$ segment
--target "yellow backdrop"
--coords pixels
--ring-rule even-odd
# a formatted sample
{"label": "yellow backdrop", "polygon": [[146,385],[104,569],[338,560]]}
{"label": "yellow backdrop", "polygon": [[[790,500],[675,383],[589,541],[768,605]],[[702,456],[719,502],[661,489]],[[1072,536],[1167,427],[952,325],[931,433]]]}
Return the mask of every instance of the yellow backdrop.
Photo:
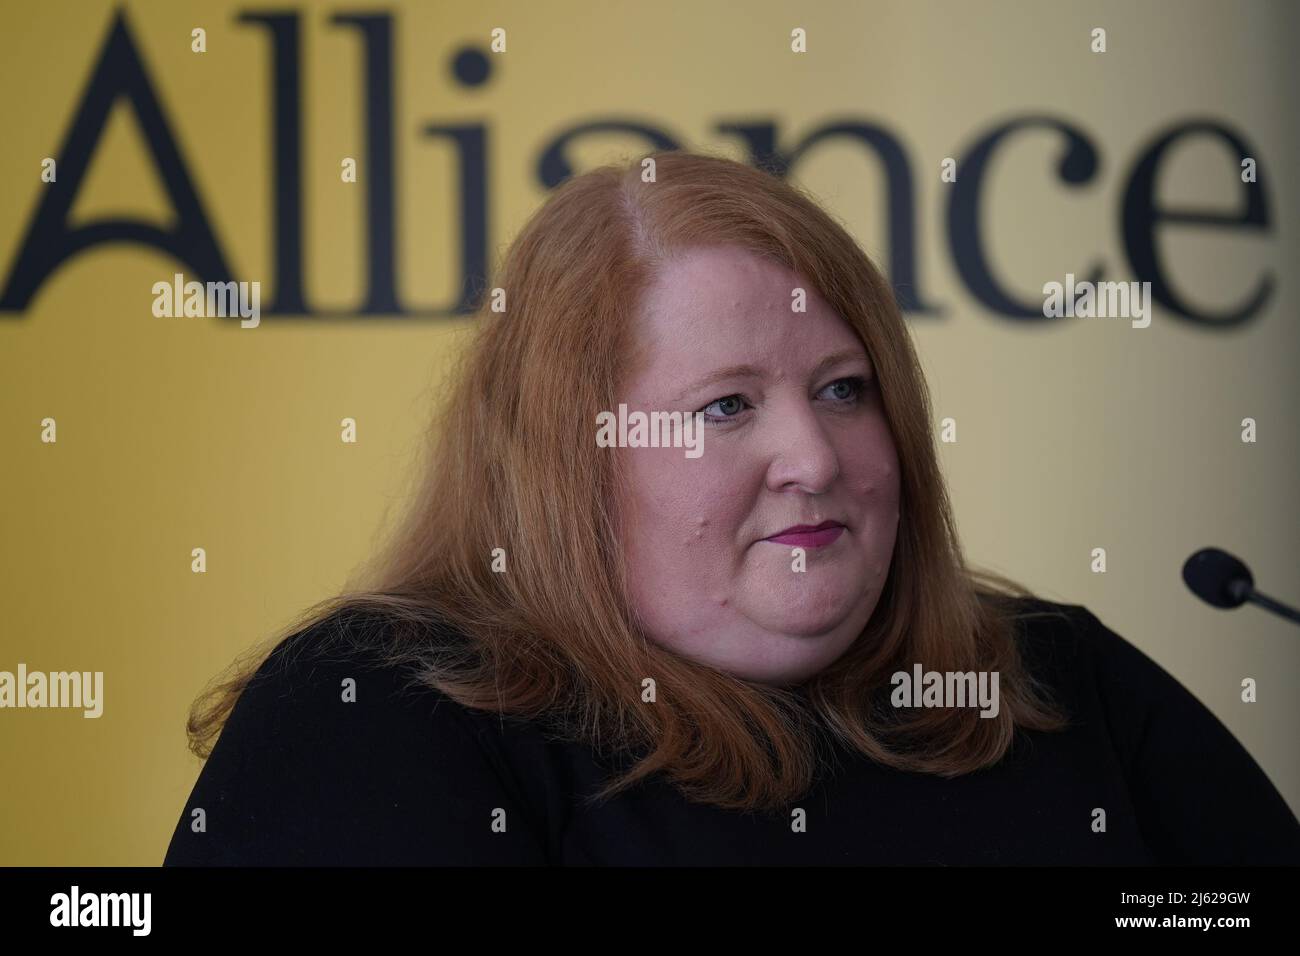
{"label": "yellow backdrop", "polygon": [[[1259,611],[1214,612],[1180,583],[1182,560],[1206,544],[1240,553],[1265,591],[1300,599],[1295,288],[1297,187],[1283,164],[1297,153],[1297,7],[1287,3],[1158,2],[1130,4],[776,2],[259,4],[162,2],[6,4],[0,23],[0,408],[1,669],[103,671],[104,711],[0,709],[0,864],[158,864],[200,766],[185,750],[185,711],[206,680],[301,609],[335,590],[372,547],[409,474],[419,436],[466,326],[461,304],[478,262],[492,262],[559,176],[672,142],[752,160],[765,141],[903,286],[940,421],[954,419],[957,441],[940,445],[964,542],[974,563],[1004,571],[1054,599],[1085,605],[1178,677],[1234,731],[1297,809],[1300,634]],[[1108,280],[1164,282],[1149,329],[1111,318],[1047,322],[1011,316],[1015,302],[1041,305],[1043,284],[1100,270]],[[261,282],[261,323],[153,315],[152,284],[216,264],[233,280]],[[357,442],[340,441],[341,419],[356,419]],[[1243,678],[1258,681],[1258,701],[1242,702]],[[1255,160],[1256,181],[1242,182],[1242,156]],[[202,547],[208,569],[192,572],[192,549]],[[43,420],[55,420],[57,442],[42,441]],[[1242,442],[1244,418],[1256,421],[1256,441]]]}

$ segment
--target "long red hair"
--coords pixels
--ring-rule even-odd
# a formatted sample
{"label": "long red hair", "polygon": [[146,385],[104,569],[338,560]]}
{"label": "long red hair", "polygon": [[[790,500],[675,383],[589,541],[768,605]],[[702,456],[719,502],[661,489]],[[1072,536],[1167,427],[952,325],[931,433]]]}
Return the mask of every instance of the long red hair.
{"label": "long red hair", "polygon": [[[779,811],[805,792],[816,768],[818,727],[875,761],[908,771],[955,776],[995,764],[1008,751],[1015,729],[1059,730],[1065,720],[1023,666],[1016,641],[1018,598],[1033,595],[1004,578],[965,566],[937,459],[927,386],[892,289],[847,232],[807,194],[771,174],[719,156],[671,150],[651,155],[653,178],[642,159],[577,175],[556,188],[511,244],[497,279],[506,309],[494,313],[488,292],[447,400],[433,420],[418,491],[387,545],[346,591],[311,608],[276,638],[328,621],[342,635],[344,612],[355,611],[347,636],[393,661],[412,663],[423,681],[470,708],[546,721],[556,733],[632,759],[596,798],[609,796],[657,772],[693,800],[728,808]],[[899,459],[901,494],[898,534],[888,578],[871,621],[846,655],[797,689],[783,689],[738,679],[670,652],[639,634],[625,600],[627,575],[617,537],[618,460],[593,441],[596,413],[613,408],[637,303],[663,258],[682,248],[732,244],[775,259],[807,280],[858,334],[874,366]],[[919,661],[936,671],[999,671],[1001,707],[996,717],[982,719],[976,709],[894,709],[887,705],[890,675]],[[264,653],[259,650],[195,703],[188,727],[193,751],[204,756]],[[657,703],[642,702],[642,680],[657,681]],[[497,548],[504,549],[506,574],[491,569]]]}

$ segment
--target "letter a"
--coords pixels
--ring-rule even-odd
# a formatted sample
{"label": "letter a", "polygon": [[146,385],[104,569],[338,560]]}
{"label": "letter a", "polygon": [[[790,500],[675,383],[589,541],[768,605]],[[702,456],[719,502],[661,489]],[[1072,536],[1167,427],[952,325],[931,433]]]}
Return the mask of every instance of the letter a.
{"label": "letter a", "polygon": [[[98,61],[86,85],[86,91],[57,157],[58,167],[64,176],[41,192],[41,200],[21,242],[15,264],[0,294],[0,311],[24,311],[41,285],[65,260],[100,244],[125,241],[142,244],[165,252],[208,281],[232,281],[182,157],[128,29],[124,13],[118,13]],[[113,104],[121,96],[131,104],[175,211],[174,226],[166,228],[139,220],[118,218],[88,222],[70,229],[67,218],[101,137]]]}

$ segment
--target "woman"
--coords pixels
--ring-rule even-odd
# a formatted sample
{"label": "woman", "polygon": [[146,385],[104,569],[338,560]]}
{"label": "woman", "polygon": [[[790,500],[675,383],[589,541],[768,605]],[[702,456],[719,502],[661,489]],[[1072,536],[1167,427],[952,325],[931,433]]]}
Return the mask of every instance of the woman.
{"label": "woman", "polygon": [[[193,749],[209,757],[168,849],[167,864],[1300,863],[1300,825],[1265,775],[1224,726],[1174,679],[1081,607],[1053,604],[963,563],[935,455],[927,388],[889,285],[840,226],[796,189],[766,173],[719,157],[666,151],[624,168],[604,167],[561,185],[514,242],[430,445],[431,460],[411,512],[365,582],[302,618],[264,661],[257,656],[196,706],[189,725]],[[672,422],[648,441],[636,414]]]}

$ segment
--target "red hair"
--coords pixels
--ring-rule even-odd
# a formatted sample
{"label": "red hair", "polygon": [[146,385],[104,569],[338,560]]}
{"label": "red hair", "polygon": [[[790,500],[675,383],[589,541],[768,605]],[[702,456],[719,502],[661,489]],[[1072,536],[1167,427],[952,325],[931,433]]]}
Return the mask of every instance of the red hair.
{"label": "red hair", "polygon": [[[577,175],[556,188],[511,244],[498,277],[506,311],[492,312],[488,294],[447,402],[430,431],[427,462],[410,511],[358,584],[307,611],[290,632],[360,609],[378,626],[354,628],[350,639],[371,645],[389,660],[415,663],[422,680],[468,707],[545,721],[563,736],[636,758],[598,796],[609,796],[652,773],[661,773],[690,799],[727,808],[781,810],[807,790],[816,767],[815,728],[819,725],[874,761],[908,771],[955,776],[993,765],[1008,751],[1016,727],[1059,730],[1064,720],[1023,667],[1016,641],[1018,597],[1033,597],[1012,581],[965,566],[937,459],[927,387],[892,289],[843,227],[799,189],[767,172],[717,156],[671,150],[652,154],[654,178],[644,177],[642,159]],[[661,261],[685,248],[734,245],[778,261],[804,278],[859,336],[874,366],[901,467],[899,530],[888,578],[872,618],[849,652],[796,690],[747,682],[677,655],[639,634],[625,599],[627,575],[618,542],[616,458],[595,445],[592,422],[614,404],[638,303]],[[999,671],[1001,707],[992,719],[963,708],[899,710],[886,705],[890,675],[920,660],[929,671]],[[189,726],[192,749],[203,756],[257,664],[254,657],[194,705]],[[658,683],[657,703],[641,702],[645,677]],[[507,572],[492,572],[496,548],[505,549]]]}

